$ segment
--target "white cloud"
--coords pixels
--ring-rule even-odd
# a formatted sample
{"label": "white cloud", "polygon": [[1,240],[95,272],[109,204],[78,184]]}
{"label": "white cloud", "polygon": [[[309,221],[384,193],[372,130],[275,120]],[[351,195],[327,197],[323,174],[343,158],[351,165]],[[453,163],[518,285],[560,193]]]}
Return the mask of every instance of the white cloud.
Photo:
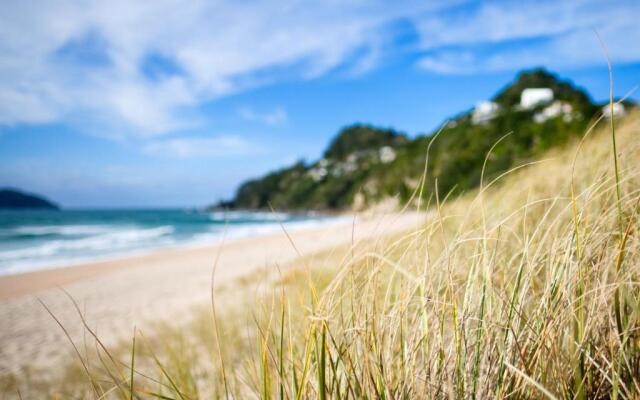
{"label": "white cloud", "polygon": [[421,45],[428,53],[416,63],[419,68],[445,74],[460,74],[504,70],[516,70],[527,67],[544,65],[552,68],[571,67],[589,67],[607,63],[594,32],[601,34],[614,63],[640,62],[640,26],[637,22],[637,17],[640,13],[640,3],[624,2],[613,2],[606,4],[589,0],[576,2],[492,3],[484,4],[472,13],[431,16],[420,21],[417,26],[421,36]]}
{"label": "white cloud", "polygon": [[[287,79],[306,79],[323,75],[337,66],[350,62],[357,48],[378,46],[381,26],[391,19],[440,6],[422,5],[417,1],[409,1],[389,10],[384,2],[338,1],[316,2],[285,1],[263,2],[157,0],[152,2],[59,0],[55,2],[37,0],[30,2],[6,2],[0,12],[0,84],[0,124],[40,123],[64,120],[73,114],[94,115],[116,127],[119,134],[152,136],[174,132],[189,123],[183,114],[201,103],[272,81],[270,70],[289,67]],[[167,72],[152,79],[143,73],[145,60],[155,55],[166,61]]]}
{"label": "white cloud", "polygon": [[157,139],[145,145],[144,150],[147,154],[157,156],[179,158],[183,159],[192,158],[217,158],[235,156],[242,156],[259,154],[261,151],[260,147],[238,136],[232,135],[227,135],[210,138],[191,138]]}
{"label": "white cloud", "polygon": [[287,122],[288,118],[288,114],[284,108],[279,106],[270,111],[264,112],[259,112],[249,107],[243,107],[238,110],[238,113],[240,117],[248,121],[255,122],[259,122],[268,125],[272,126],[281,125]]}
{"label": "white cloud", "polygon": [[[99,134],[113,136],[155,136],[177,132],[198,122],[197,106],[208,101],[283,79],[289,80],[314,79],[340,67],[349,76],[370,71],[386,59],[384,54],[394,46],[392,23],[399,21],[415,26],[419,37],[418,46],[408,50],[426,53],[418,66],[441,73],[464,73],[487,69],[517,68],[523,65],[560,61],[568,65],[594,64],[602,61],[599,49],[584,38],[593,27],[602,32],[616,62],[640,61],[640,29],[634,18],[640,15],[640,5],[636,2],[597,2],[590,0],[567,2],[490,2],[480,4],[463,0],[430,2],[410,0],[391,3],[381,0],[333,0],[314,2],[291,0],[252,2],[198,0],[187,2],[177,0],[133,1],[34,0],[3,2],[0,18],[0,125],[79,121],[85,126],[96,126]],[[507,44],[515,40],[535,40],[546,37],[546,44],[525,44],[517,49]],[[282,113],[265,119],[266,123],[278,123],[284,118]],[[488,55],[482,46],[502,44]],[[145,65],[152,61],[154,74],[145,74]]]}
{"label": "white cloud", "polygon": [[463,74],[470,73],[473,71],[477,61],[473,53],[469,51],[443,51],[431,56],[426,56],[418,60],[417,64],[419,68],[432,71],[443,74]]}
{"label": "white cloud", "polygon": [[455,46],[484,43],[494,43],[511,40],[558,34],[574,29],[579,26],[590,26],[602,19],[600,9],[592,0],[590,5],[583,1],[564,2],[554,1],[532,1],[530,2],[483,2],[476,8],[457,12],[451,11],[444,14],[435,14],[424,18],[418,21],[417,28],[420,34],[422,47],[426,49],[451,45]]}

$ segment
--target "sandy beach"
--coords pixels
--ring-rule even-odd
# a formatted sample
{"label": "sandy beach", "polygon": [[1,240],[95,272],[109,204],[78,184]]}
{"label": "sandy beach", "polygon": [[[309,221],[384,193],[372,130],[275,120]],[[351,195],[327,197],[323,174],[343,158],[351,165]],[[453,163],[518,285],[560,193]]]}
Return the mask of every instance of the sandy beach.
{"label": "sandy beach", "polygon": [[38,301],[44,302],[66,328],[74,340],[81,341],[83,333],[80,319],[70,300],[61,289],[65,290],[77,301],[89,324],[107,344],[130,337],[134,327],[143,328],[150,323],[160,321],[179,323],[189,317],[193,308],[210,303],[211,274],[215,259],[219,255],[216,277],[216,288],[262,268],[289,263],[300,255],[306,256],[355,241],[374,240],[382,236],[407,230],[421,222],[422,216],[408,213],[356,217],[355,224],[348,222],[296,230],[288,233],[291,241],[284,232],[263,236],[237,239],[198,248],[179,248],[159,250],[149,254],[113,260],[0,277],[0,374],[17,373],[27,366],[52,366],[74,350],[61,329]]}

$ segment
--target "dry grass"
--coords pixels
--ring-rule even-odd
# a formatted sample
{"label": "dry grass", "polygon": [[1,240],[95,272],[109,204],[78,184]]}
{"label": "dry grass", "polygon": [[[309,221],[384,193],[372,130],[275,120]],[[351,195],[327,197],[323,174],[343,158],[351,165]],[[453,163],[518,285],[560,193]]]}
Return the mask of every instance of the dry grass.
{"label": "dry grass", "polygon": [[[300,267],[282,274],[275,270],[247,284],[242,304],[217,303],[217,330],[208,309],[188,327],[160,327],[148,338],[138,333],[134,341],[109,352],[99,346],[57,384],[47,388],[52,397],[201,399],[205,398],[353,399],[360,398],[400,399],[429,398],[563,398],[567,399],[640,398],[640,239],[638,235],[640,191],[640,119],[637,114],[627,117],[617,131],[619,183],[615,173],[609,127],[601,126],[584,141],[548,154],[546,159],[513,172],[495,182],[484,181],[482,189],[449,202],[444,194],[431,195],[428,223],[420,229],[397,238],[381,238],[377,243],[361,243],[326,257],[299,260]],[[29,390],[17,383],[13,387]]]}

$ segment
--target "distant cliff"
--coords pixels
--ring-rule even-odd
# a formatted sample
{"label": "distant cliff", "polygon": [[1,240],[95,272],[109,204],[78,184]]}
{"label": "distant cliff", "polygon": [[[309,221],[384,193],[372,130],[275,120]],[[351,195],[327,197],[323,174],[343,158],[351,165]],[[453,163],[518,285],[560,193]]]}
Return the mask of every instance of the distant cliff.
{"label": "distant cliff", "polygon": [[56,210],[60,208],[57,205],[46,199],[40,196],[32,194],[29,194],[12,189],[0,189],[0,209],[49,209]]}
{"label": "distant cliff", "polygon": [[430,147],[426,181],[421,185],[428,147],[436,132],[410,138],[401,132],[360,124],[349,126],[340,131],[319,160],[309,163],[303,161],[242,184],[233,199],[219,203],[217,207],[253,209],[306,210],[335,210],[367,207],[387,198],[396,197],[401,204],[411,199],[414,192],[423,186],[423,195],[434,200],[436,191],[440,199],[475,188],[479,183],[486,156],[493,145],[507,133],[512,133],[493,149],[486,165],[484,177],[487,182],[513,167],[525,163],[550,148],[561,145],[584,134],[589,124],[602,113],[602,105],[595,104],[584,90],[546,70],[540,68],[519,73],[515,80],[497,93],[492,99],[480,102],[473,108],[450,118]]}

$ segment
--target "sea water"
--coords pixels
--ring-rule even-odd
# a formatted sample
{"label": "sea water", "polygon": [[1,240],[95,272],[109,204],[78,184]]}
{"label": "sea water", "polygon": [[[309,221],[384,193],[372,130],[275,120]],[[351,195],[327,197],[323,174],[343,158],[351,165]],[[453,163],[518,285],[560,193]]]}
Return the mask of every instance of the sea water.
{"label": "sea water", "polygon": [[161,210],[22,210],[18,211],[0,210],[0,275],[30,271],[149,252],[157,248],[183,246],[199,246],[220,243],[223,237],[229,239],[267,234],[281,231],[283,226],[288,230],[294,230],[302,227],[337,222],[339,218],[322,217],[317,215],[235,211],[229,212],[165,209]]}

